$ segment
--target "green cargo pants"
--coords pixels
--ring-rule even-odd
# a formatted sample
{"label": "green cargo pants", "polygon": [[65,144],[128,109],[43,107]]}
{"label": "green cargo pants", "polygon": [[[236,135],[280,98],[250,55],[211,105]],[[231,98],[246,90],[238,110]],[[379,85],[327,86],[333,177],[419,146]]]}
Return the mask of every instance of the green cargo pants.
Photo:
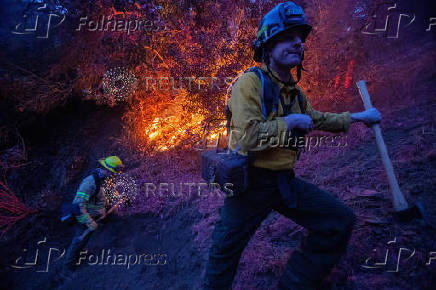
{"label": "green cargo pants", "polygon": [[[230,289],[235,275],[241,254],[249,240],[260,224],[272,210],[274,210],[287,217],[308,230],[308,235],[303,238],[299,246],[292,254],[284,274],[279,283],[279,289],[315,289],[319,283],[331,270],[345,251],[356,218],[354,213],[340,201],[327,192],[320,189],[316,186],[301,179],[292,177],[293,171],[273,171],[254,167],[249,169],[249,185],[248,190],[239,196],[227,197],[220,211],[220,217],[215,226],[212,236],[213,243],[210,250],[204,285],[205,289]],[[283,184],[283,180],[287,180],[287,184]]]}

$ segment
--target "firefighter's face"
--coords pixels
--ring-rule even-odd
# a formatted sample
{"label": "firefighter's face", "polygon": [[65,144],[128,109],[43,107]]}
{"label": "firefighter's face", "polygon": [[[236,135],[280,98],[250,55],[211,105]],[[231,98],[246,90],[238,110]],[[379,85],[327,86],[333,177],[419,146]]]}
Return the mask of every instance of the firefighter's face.
{"label": "firefighter's face", "polygon": [[269,50],[270,61],[273,61],[277,66],[291,68],[300,64],[302,60],[303,50],[304,52],[304,46],[302,40],[303,36],[297,29],[292,31],[287,31],[280,33],[274,41]]}

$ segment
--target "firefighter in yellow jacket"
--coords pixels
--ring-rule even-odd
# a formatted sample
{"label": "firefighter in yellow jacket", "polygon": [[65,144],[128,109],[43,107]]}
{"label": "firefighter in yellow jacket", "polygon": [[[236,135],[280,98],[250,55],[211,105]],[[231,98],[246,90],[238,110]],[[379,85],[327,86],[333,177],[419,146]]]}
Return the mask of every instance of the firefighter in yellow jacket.
{"label": "firefighter in yellow jacket", "polygon": [[80,184],[72,204],[77,208],[77,212],[75,216],[77,223],[75,227],[75,233],[70,246],[67,251],[64,265],[67,267],[63,271],[74,271],[76,262],[80,252],[89,240],[90,234],[82,236],[87,229],[94,231],[98,226],[96,219],[102,216],[106,213],[107,200],[100,186],[103,181],[114,174],[119,174],[123,168],[123,164],[119,157],[115,156],[108,156],[110,157],[100,159],[99,162],[100,167],[96,168],[92,173],[92,174],[84,178]]}
{"label": "firefighter in yellow jacket", "polygon": [[[301,75],[305,39],[311,31],[311,26],[307,23],[302,8],[291,1],[279,4],[264,16],[259,26],[257,38],[253,46],[255,60],[263,63],[259,70],[247,71],[234,84],[228,106],[231,112],[229,144],[231,149],[240,148],[239,154],[252,154],[253,160],[248,172],[248,189],[237,196],[226,197],[212,235],[212,245],[210,250],[204,285],[205,289],[231,289],[232,283],[242,251],[257,228],[273,209],[307,229],[309,234],[301,240],[300,245],[292,254],[284,274],[278,284],[278,289],[316,289],[322,279],[326,277],[346,249],[356,217],[353,211],[329,193],[306,181],[296,177],[292,169],[297,159],[298,151],[292,146],[272,146],[271,137],[282,141],[281,135],[296,136],[314,129],[332,132],[346,132],[353,122],[363,122],[368,125],[379,122],[382,117],[376,108],[358,113],[338,113],[320,112],[312,108],[301,88],[296,85]],[[279,100],[275,108],[269,104],[269,108],[265,108],[265,100],[268,96],[263,95],[267,80],[271,80],[273,86],[278,87]],[[297,81],[291,74],[291,68],[297,68]]]}

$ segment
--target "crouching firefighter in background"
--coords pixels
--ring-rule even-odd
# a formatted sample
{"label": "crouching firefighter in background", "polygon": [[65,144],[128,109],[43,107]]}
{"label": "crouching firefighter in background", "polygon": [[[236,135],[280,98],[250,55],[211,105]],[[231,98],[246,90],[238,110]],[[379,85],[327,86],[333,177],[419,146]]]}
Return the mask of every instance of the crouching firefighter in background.
{"label": "crouching firefighter in background", "polygon": [[[70,213],[76,221],[75,226],[75,232],[71,244],[67,250],[64,265],[63,274],[74,271],[80,252],[84,247],[88,241],[91,233],[97,229],[98,225],[96,221],[99,218],[106,215],[108,203],[103,191],[100,186],[105,180],[115,174],[120,174],[124,166],[119,157],[115,156],[110,156],[99,160],[99,167],[93,170],[91,174],[83,179],[77,191],[74,199],[71,205]],[[62,219],[68,218],[68,213],[64,213]]]}
{"label": "crouching firefighter in background", "polygon": [[[229,148],[238,154],[248,156],[250,161],[247,167],[248,184],[246,189],[237,195],[226,198],[220,212],[220,217],[214,228],[204,284],[205,289],[231,289],[241,254],[254,232],[271,211],[274,210],[307,229],[308,233],[302,240],[298,248],[293,251],[284,274],[278,284],[278,289],[316,289],[345,252],[356,218],[352,210],[331,194],[306,181],[294,176],[293,168],[298,156],[298,150],[293,143],[277,145],[277,140],[288,140],[288,136],[299,137],[314,129],[332,132],[346,132],[353,122],[363,122],[367,125],[379,122],[381,118],[376,108],[357,113],[339,113],[319,112],[312,108],[301,88],[296,85],[301,76],[304,47],[303,45],[312,28],[307,22],[302,8],[291,1],[279,4],[263,17],[258,29],[257,39],[253,44],[255,61],[264,63],[260,68],[254,67],[240,76],[233,86],[228,108],[231,114],[231,134],[228,134]],[[297,79],[295,82],[291,72],[295,66]]]}

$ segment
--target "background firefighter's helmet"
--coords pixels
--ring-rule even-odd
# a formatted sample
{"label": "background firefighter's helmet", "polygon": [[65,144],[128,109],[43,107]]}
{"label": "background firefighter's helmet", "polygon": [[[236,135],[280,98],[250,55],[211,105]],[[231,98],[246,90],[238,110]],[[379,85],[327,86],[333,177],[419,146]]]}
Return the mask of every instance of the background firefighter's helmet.
{"label": "background firefighter's helmet", "polygon": [[114,173],[119,173],[124,167],[124,166],[121,160],[118,156],[108,156],[110,157],[103,158],[99,160],[99,163],[105,168]]}
{"label": "background firefighter's helmet", "polygon": [[312,28],[306,21],[306,18],[303,9],[299,6],[292,2],[288,1],[288,2],[278,4],[262,18],[261,22],[258,28],[257,38],[254,42],[252,47],[254,50],[254,60],[258,62],[263,62],[263,49],[266,43],[283,31],[294,29],[300,29],[303,35],[303,40],[304,43]]}

